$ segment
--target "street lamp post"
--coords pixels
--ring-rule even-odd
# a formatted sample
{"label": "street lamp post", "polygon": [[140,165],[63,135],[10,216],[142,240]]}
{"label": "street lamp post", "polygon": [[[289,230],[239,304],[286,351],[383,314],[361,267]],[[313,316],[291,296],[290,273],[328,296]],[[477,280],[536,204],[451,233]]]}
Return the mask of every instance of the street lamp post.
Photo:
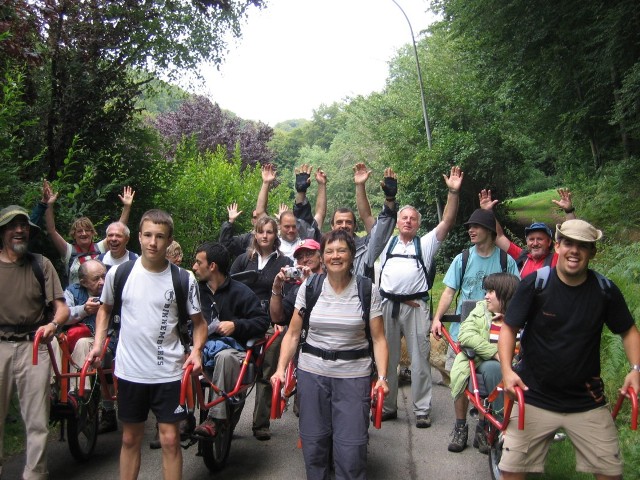
{"label": "street lamp post", "polygon": [[417,69],[418,78],[421,97],[422,111],[429,150],[431,150],[431,135],[425,95],[421,70],[417,49],[413,29],[410,21],[404,10],[396,0],[392,0],[395,5],[400,9],[406,20],[410,30]]}
{"label": "street lamp post", "polygon": [[[431,150],[431,135],[425,94],[420,64],[412,25],[407,15],[404,10],[396,0],[392,0],[395,5],[400,9],[406,20],[410,30],[417,70],[421,99],[422,111],[429,150]],[[440,222],[442,219],[442,210],[440,202],[436,195],[436,203],[438,218]]]}

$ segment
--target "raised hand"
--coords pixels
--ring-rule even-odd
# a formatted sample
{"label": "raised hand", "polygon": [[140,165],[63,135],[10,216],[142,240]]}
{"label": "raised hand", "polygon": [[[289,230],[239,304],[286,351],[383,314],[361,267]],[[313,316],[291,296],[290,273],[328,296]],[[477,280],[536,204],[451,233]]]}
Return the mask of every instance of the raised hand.
{"label": "raised hand", "polygon": [[458,166],[451,167],[450,175],[448,178],[445,173],[443,176],[444,180],[447,186],[451,193],[458,193],[461,187],[464,175]]}
{"label": "raised hand", "polygon": [[234,222],[239,216],[242,212],[243,211],[238,210],[238,206],[235,202],[228,206],[227,207],[228,215],[228,219],[229,223],[234,223]]}
{"label": "raised hand", "polygon": [[261,170],[263,183],[271,183],[276,180],[276,175],[275,166],[271,164],[266,164],[264,165],[263,165]]}
{"label": "raised hand", "polygon": [[382,189],[387,199],[394,199],[397,194],[397,175],[391,167],[387,167],[384,172],[383,180],[380,183]]}
{"label": "raised hand", "polygon": [[322,169],[318,168],[315,175],[316,182],[319,184],[326,184],[327,182],[327,178],[326,174]]}
{"label": "raised hand", "polygon": [[295,187],[296,191],[302,193],[306,192],[311,182],[310,178],[313,170],[312,166],[308,164],[303,164],[299,167],[295,168],[294,172],[296,177],[295,182]]}
{"label": "raised hand", "polygon": [[354,175],[354,183],[357,185],[364,185],[368,179],[372,171],[367,169],[364,163],[358,163],[353,167]]}
{"label": "raised hand", "polygon": [[568,189],[564,188],[558,188],[557,192],[560,198],[559,200],[552,199],[553,203],[563,210],[567,211],[572,209],[573,205],[572,204],[572,194]]}
{"label": "raised hand", "polygon": [[278,211],[275,215],[276,220],[279,222],[280,220],[281,215],[285,212],[289,210],[289,209],[288,205],[284,203],[280,203]]}
{"label": "raised hand", "polygon": [[478,195],[480,203],[480,208],[487,210],[492,210],[495,205],[500,201],[498,199],[492,201],[491,190],[483,189]]}
{"label": "raised hand", "polygon": [[42,190],[42,196],[40,202],[44,204],[47,204],[52,191],[50,183],[45,179],[43,179]]}
{"label": "raised hand", "polygon": [[121,202],[122,202],[123,206],[131,206],[133,202],[133,199],[135,195],[135,193],[130,186],[126,186],[123,190],[123,194],[122,195],[118,195]]}

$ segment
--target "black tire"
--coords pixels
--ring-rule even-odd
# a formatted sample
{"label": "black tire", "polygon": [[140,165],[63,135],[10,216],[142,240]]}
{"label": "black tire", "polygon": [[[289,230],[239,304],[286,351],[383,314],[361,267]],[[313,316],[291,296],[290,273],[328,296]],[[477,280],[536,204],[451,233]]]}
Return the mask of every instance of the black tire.
{"label": "black tire", "polygon": [[72,455],[78,462],[86,462],[91,457],[95,447],[98,434],[100,393],[99,385],[95,385],[92,390],[91,395],[87,403],[83,403],[79,400],[79,407],[76,415],[70,415],[67,419],[67,435],[69,448]]}
{"label": "black tire", "polygon": [[[502,452],[504,440],[504,436],[503,432],[496,432],[495,440],[491,444],[489,454],[489,464],[491,476],[492,480],[500,480],[501,476],[498,466],[501,459]],[[495,431],[495,427],[491,426],[491,428]]]}
{"label": "black tire", "polygon": [[[219,472],[226,464],[230,449],[233,432],[232,424],[228,421],[220,422],[217,425],[217,435],[211,440],[199,440],[199,451],[202,455],[205,464],[210,472]],[[228,404],[226,404],[227,414],[227,419],[232,419],[232,414]],[[208,392],[205,398],[211,401],[213,394],[212,390],[208,388]],[[200,416],[202,421],[206,418],[207,412],[202,410]]]}

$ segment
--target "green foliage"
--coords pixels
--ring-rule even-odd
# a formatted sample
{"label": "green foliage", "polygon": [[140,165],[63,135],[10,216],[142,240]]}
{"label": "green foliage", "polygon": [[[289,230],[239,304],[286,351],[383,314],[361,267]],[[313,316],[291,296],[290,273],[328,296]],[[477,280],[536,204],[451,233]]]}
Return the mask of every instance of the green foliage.
{"label": "green foliage", "polygon": [[608,237],[615,238],[624,243],[638,240],[640,221],[640,198],[637,187],[640,181],[640,172],[638,168],[639,157],[631,157],[614,164],[606,165],[596,176],[592,169],[580,170],[576,168],[571,170],[572,176],[566,175],[571,182],[570,187],[574,193],[575,203],[580,210],[582,217],[586,218],[605,232]]}
{"label": "green foliage", "polygon": [[[155,196],[155,207],[164,209],[173,216],[175,227],[174,237],[181,245],[185,254],[185,265],[190,265],[190,261],[198,245],[205,241],[217,241],[221,224],[228,219],[226,207],[236,201],[239,209],[245,212],[235,223],[237,234],[251,230],[250,213],[254,209],[262,181],[260,166],[243,168],[241,158],[237,152],[232,161],[228,162],[226,150],[221,148],[214,152],[200,153],[193,140],[182,142],[176,153],[176,161],[177,167],[171,180],[171,186],[167,191]],[[288,202],[287,188],[277,187],[270,191],[268,212],[276,212],[280,202]]]}

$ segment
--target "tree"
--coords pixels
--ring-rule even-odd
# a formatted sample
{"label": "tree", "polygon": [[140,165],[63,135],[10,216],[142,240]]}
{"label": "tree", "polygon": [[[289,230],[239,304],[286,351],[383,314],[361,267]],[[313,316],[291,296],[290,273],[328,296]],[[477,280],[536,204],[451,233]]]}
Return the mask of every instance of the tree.
{"label": "tree", "polygon": [[202,96],[194,96],[181,104],[177,111],[165,113],[158,116],[152,123],[170,145],[170,152],[172,157],[178,145],[186,138],[194,137],[198,150],[202,153],[208,151],[215,152],[221,145],[227,153],[228,160],[232,158],[237,145],[241,156],[243,166],[270,163],[275,155],[267,145],[273,134],[272,128],[261,122],[245,121],[231,113],[223,111],[217,104]]}

